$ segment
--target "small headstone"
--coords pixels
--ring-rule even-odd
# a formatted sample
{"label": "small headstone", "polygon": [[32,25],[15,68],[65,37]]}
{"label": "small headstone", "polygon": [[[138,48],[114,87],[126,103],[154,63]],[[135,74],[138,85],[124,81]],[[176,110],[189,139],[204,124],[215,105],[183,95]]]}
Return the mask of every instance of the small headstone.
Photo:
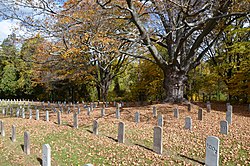
{"label": "small headstone", "polygon": [[174,116],[175,118],[179,118],[179,112],[178,108],[175,108],[174,111]]}
{"label": "small headstone", "polygon": [[48,123],[49,120],[49,112],[50,111],[46,110],[46,114],[45,119]]}
{"label": "small headstone", "polygon": [[3,108],[2,111],[2,115],[5,115],[5,108]]}
{"label": "small headstone", "polygon": [[191,104],[189,102],[188,107],[188,112],[191,112]]}
{"label": "small headstone", "polygon": [[16,110],[16,117],[19,117],[20,111],[20,109],[18,107]]}
{"label": "small headstone", "polygon": [[10,115],[12,118],[13,114],[13,108],[11,106],[10,111]]}
{"label": "small headstone", "polygon": [[49,144],[44,144],[42,147],[42,166],[51,166],[51,148]]}
{"label": "small headstone", "polygon": [[57,113],[57,117],[58,125],[61,125],[61,112],[59,110]]}
{"label": "small headstone", "polygon": [[191,117],[186,117],[185,120],[185,129],[193,130],[192,129],[192,121]]}
{"label": "small headstone", "polygon": [[99,121],[95,120],[93,122],[93,134],[98,135],[98,122]]}
{"label": "small headstone", "polygon": [[125,141],[125,124],[123,122],[119,122],[118,127],[118,143],[124,143]]}
{"label": "small headstone", "polygon": [[79,106],[78,109],[77,114],[80,114],[81,111]]}
{"label": "small headstone", "polygon": [[68,107],[67,112],[69,115],[70,111],[70,107]]}
{"label": "small headstone", "polygon": [[161,113],[158,117],[158,125],[159,127],[163,127],[164,123],[163,116]]}
{"label": "small headstone", "polygon": [[32,111],[33,110],[29,109],[29,119],[32,119]]}
{"label": "small headstone", "polygon": [[3,121],[0,121],[1,135],[3,138],[5,136],[4,123]]}
{"label": "small headstone", "polygon": [[232,124],[232,107],[233,106],[229,105],[226,113],[226,121],[228,121],[228,124]]}
{"label": "small headstone", "polygon": [[120,110],[118,108],[116,111],[116,118],[119,119],[120,119]]}
{"label": "small headstone", "polygon": [[162,128],[158,126],[156,127],[154,127],[154,131],[153,144],[153,151],[157,153],[158,154],[162,154],[163,150],[163,135]]}
{"label": "small headstone", "polygon": [[228,121],[222,120],[224,121],[220,121],[220,133],[222,134],[226,134],[227,136],[228,132]]}
{"label": "small headstone", "polygon": [[157,117],[157,111],[156,106],[153,106],[153,117]]}
{"label": "small headstone", "polygon": [[11,138],[12,142],[15,142],[16,140],[16,129],[15,125],[12,125],[12,133]]}
{"label": "small headstone", "polygon": [[206,142],[206,154],[205,165],[208,166],[219,166],[219,143],[220,141],[217,137],[213,136],[208,136]]}
{"label": "small headstone", "polygon": [[37,108],[36,113],[36,120],[39,120],[39,110]]}
{"label": "small headstone", "polygon": [[202,120],[203,118],[203,110],[200,108],[199,107],[198,114],[198,120]]}
{"label": "small headstone", "polygon": [[105,115],[105,108],[101,108],[101,117],[104,117]]}
{"label": "small headstone", "polygon": [[22,108],[22,117],[24,120],[25,116],[25,110],[26,109]]}
{"label": "small headstone", "polygon": [[135,122],[138,123],[140,122],[140,114],[141,113],[137,112],[135,114]]}
{"label": "small headstone", "polygon": [[207,111],[207,112],[211,112],[211,103],[208,101],[206,105]]}
{"label": "small headstone", "polygon": [[89,106],[87,109],[87,115],[90,116],[91,108]]}
{"label": "small headstone", "polygon": [[29,132],[25,131],[24,134],[24,151],[28,156],[30,153],[30,137]]}
{"label": "small headstone", "polygon": [[78,129],[78,114],[75,112],[73,116],[73,117],[74,126],[73,124],[74,128]]}

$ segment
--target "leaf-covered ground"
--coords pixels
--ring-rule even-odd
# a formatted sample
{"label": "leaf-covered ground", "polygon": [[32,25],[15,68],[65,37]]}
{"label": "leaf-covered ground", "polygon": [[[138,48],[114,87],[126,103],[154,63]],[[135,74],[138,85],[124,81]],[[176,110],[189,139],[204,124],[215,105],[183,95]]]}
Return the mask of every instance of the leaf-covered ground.
{"label": "leaf-covered ground", "polygon": [[[217,136],[220,140],[220,165],[249,165],[250,161],[250,114],[247,105],[233,105],[233,123],[229,127],[229,135],[224,135],[220,134],[219,122],[226,119],[226,104],[212,104],[212,111],[207,114],[204,103],[197,103],[192,105],[192,110],[188,113],[186,105],[158,104],[141,107],[126,107],[121,110],[121,119],[116,119],[115,114],[115,107],[110,107],[106,108],[106,117],[100,118],[100,108],[95,108],[91,115],[87,117],[87,111],[81,107],[81,112],[79,115],[79,129],[73,129],[73,112],[67,115],[66,110],[62,113],[62,125],[57,125],[57,119],[56,114],[50,109],[50,122],[44,121],[46,115],[42,109],[40,112],[40,121],[35,120],[35,110],[33,110],[33,119],[28,119],[28,111],[26,111],[26,119],[4,116],[0,113],[0,118],[4,123],[6,137],[0,137],[0,165],[28,165],[26,166],[40,165],[42,156],[42,145],[47,143],[51,146],[52,152],[52,165],[83,165],[87,163],[91,163],[95,165],[203,165],[205,160],[205,142],[207,136]],[[152,151],[153,139],[153,129],[157,124],[157,118],[153,118],[152,109],[153,106],[157,106],[158,114],[163,114],[164,118],[163,148],[163,155],[158,155]],[[24,131],[29,131],[31,139],[31,154],[26,156],[22,149]],[[125,123],[126,137],[125,144],[117,143],[118,124],[121,120]],[[193,123],[193,127],[192,131],[184,129],[184,119],[188,116],[192,117]],[[16,124],[17,137],[17,141],[13,143],[10,139],[11,133],[11,126]],[[92,134],[93,119],[97,119],[99,124],[99,135]],[[203,120],[199,122],[197,113],[199,107],[203,107]],[[174,118],[172,110],[178,106],[180,115],[178,119]],[[134,116],[136,111],[140,111],[140,123],[136,125]]]}

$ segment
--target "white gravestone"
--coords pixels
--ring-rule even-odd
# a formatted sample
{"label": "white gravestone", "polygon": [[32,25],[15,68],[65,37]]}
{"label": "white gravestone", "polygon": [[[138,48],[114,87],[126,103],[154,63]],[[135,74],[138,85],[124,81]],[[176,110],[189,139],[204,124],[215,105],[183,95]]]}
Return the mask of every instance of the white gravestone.
{"label": "white gravestone", "polygon": [[222,134],[226,134],[227,136],[228,132],[228,121],[220,121],[220,133]]}
{"label": "white gravestone", "polygon": [[186,117],[185,120],[185,129],[193,130],[192,129],[192,121],[191,117]]}
{"label": "white gravestone", "polygon": [[157,125],[160,127],[163,127],[164,123],[163,115],[161,113],[158,117]]}
{"label": "white gravestone", "polygon": [[231,105],[230,104],[227,108],[226,117],[227,122],[228,120],[228,124],[232,124],[232,110],[233,110]]}
{"label": "white gravestone", "polygon": [[205,165],[208,166],[219,166],[219,145],[220,141],[217,137],[213,136],[208,136],[206,140],[206,154]]}
{"label": "white gravestone", "polygon": [[42,147],[42,166],[51,166],[51,148],[49,144],[44,144]]}
{"label": "white gravestone", "polygon": [[154,131],[153,142],[153,151],[157,153],[158,154],[162,154],[163,150],[163,135],[162,128],[158,126],[156,127],[154,127]]}

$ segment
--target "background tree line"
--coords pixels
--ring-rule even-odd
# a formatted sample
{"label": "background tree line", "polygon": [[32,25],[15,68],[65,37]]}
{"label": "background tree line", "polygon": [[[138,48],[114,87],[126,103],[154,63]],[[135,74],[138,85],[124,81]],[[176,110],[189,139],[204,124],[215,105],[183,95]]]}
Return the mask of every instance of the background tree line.
{"label": "background tree line", "polygon": [[[12,1],[0,1],[3,8],[0,13],[1,19],[15,19],[20,21],[32,35],[25,39],[18,37],[14,33],[4,40],[1,45],[1,71],[0,92],[2,97],[35,98],[41,100],[66,100],[71,101],[82,100],[98,100],[102,101],[111,100],[138,101],[161,100],[167,101],[202,100],[227,100],[239,102],[249,102],[250,91],[249,84],[250,73],[249,64],[250,59],[249,50],[249,24],[248,1],[220,1],[216,2],[191,0],[187,1],[180,0],[172,1],[117,1],[72,0],[63,2],[49,0],[29,1],[15,1],[16,8],[12,7]],[[28,8],[30,12],[21,12]]]}

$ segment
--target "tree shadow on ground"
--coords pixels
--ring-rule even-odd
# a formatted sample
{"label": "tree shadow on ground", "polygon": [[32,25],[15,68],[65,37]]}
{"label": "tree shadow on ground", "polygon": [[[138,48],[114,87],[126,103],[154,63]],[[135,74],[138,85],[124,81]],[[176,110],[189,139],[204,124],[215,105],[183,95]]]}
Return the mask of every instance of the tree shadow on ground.
{"label": "tree shadow on ground", "polygon": [[179,156],[190,160],[198,163],[202,165],[205,165],[205,163],[203,162],[192,158],[184,155],[182,154],[178,154]]}

